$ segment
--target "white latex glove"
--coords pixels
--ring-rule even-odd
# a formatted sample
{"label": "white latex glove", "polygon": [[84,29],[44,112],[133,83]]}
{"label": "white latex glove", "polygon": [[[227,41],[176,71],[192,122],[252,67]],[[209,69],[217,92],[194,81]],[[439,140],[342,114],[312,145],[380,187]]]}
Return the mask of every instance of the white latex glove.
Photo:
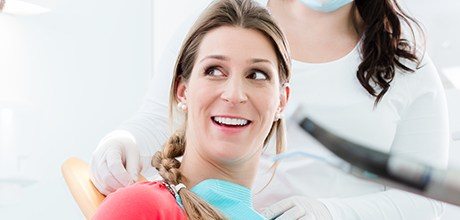
{"label": "white latex glove", "polygon": [[299,196],[293,196],[280,201],[264,209],[262,213],[267,219],[288,220],[300,219],[305,220],[331,220],[332,216],[326,206],[321,202],[315,199]]}
{"label": "white latex glove", "polygon": [[134,136],[129,132],[125,130],[115,130],[104,137],[99,143],[96,149],[93,153],[91,163],[91,180],[96,187],[102,194],[107,195],[119,188],[126,186],[135,182],[138,180],[142,166],[140,162],[140,153],[135,141]]}

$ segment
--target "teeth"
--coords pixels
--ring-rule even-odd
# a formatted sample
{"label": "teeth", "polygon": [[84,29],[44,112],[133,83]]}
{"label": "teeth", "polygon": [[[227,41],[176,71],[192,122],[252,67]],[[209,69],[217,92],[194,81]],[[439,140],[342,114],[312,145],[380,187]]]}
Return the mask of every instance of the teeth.
{"label": "teeth", "polygon": [[242,126],[248,124],[248,120],[242,119],[231,118],[221,117],[214,117],[214,120],[222,124],[231,125],[237,125]]}

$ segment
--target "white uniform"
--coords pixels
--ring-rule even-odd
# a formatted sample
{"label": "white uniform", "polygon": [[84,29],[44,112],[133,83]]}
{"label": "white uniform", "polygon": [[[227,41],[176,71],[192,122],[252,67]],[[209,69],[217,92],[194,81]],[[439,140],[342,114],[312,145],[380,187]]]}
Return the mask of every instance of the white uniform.
{"label": "white uniform", "polygon": [[[410,157],[440,168],[447,166],[448,150],[448,123],[446,102],[443,89],[435,67],[428,56],[424,56],[422,67],[414,73],[402,73],[398,70],[389,90],[374,110],[374,100],[360,84],[356,76],[356,70],[361,61],[358,44],[355,49],[345,56],[335,61],[318,64],[312,64],[293,61],[293,73],[291,81],[291,95],[285,115],[289,119],[289,114],[300,102],[304,105],[313,119],[341,136],[381,151]],[[284,198],[297,195],[318,199],[326,205],[334,219],[436,219],[443,213],[443,207],[441,203],[405,192],[387,188],[381,185],[360,180],[322,162],[311,158],[291,158],[282,161],[275,172],[275,176],[265,190],[259,192],[269,180],[271,173],[265,171],[272,164],[271,157],[268,152],[262,157],[260,170],[254,188],[255,207],[260,209]],[[168,110],[169,92],[174,64],[179,46],[194,19],[188,19],[183,28],[176,34],[177,38],[171,40],[170,45],[161,58],[153,77],[143,105],[137,114],[122,124],[120,128],[130,131],[135,137],[140,148],[144,167],[150,166],[150,158],[162,145],[169,135],[168,122]],[[315,154],[328,160],[338,160],[329,152],[323,148],[291,121],[287,126],[288,150],[304,151]],[[150,168],[143,175],[151,176],[154,169]],[[259,1],[265,5],[267,1]]]}

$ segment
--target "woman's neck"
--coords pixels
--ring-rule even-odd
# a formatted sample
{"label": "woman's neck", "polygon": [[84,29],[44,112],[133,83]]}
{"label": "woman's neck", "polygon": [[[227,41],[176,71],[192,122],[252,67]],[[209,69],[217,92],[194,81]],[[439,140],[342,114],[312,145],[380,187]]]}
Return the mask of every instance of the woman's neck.
{"label": "woman's neck", "polygon": [[324,13],[315,11],[305,6],[299,0],[269,0],[268,7],[272,14],[285,33],[288,40],[293,58],[297,60],[314,63],[322,62],[326,62],[338,59],[349,53],[356,45],[360,37],[356,30],[353,19],[354,8],[351,3],[331,13]]}
{"label": "woman's neck", "polygon": [[218,162],[215,162],[195,151],[189,147],[186,151],[182,159],[180,169],[182,176],[182,182],[189,188],[191,188],[202,181],[208,179],[219,179],[224,180],[244,186],[251,189],[254,178],[256,174],[259,161],[260,152],[256,153],[259,155],[254,155],[255,158],[248,160],[244,162],[240,161],[233,164],[222,164]]}

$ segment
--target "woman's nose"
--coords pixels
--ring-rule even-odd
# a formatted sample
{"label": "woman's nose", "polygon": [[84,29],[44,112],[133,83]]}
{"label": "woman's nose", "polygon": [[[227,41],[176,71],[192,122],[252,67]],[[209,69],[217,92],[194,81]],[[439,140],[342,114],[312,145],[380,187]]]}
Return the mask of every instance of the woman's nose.
{"label": "woman's nose", "polygon": [[244,87],[245,87],[241,79],[232,78],[234,79],[229,79],[229,80],[224,87],[223,90],[221,97],[223,100],[234,105],[237,104],[246,102],[248,98]]}

